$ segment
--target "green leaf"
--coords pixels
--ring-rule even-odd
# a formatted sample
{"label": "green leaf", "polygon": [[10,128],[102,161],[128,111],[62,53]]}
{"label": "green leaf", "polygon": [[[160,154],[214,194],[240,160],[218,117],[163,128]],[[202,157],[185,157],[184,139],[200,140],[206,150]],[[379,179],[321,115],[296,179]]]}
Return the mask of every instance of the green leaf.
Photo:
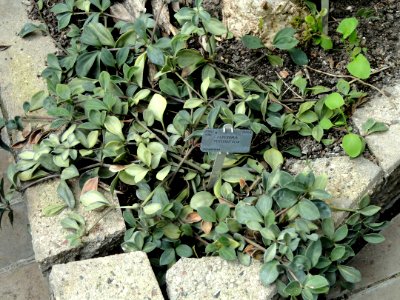
{"label": "green leaf", "polygon": [[206,31],[214,35],[218,36],[227,33],[227,30],[222,22],[217,19],[212,17],[207,22],[203,22],[203,25]]}
{"label": "green leaf", "polygon": [[45,24],[38,24],[38,25],[31,23],[26,23],[18,34],[21,38],[22,38],[38,30],[43,32],[47,32],[47,28]]}
{"label": "green leaf", "polygon": [[361,274],[358,270],[353,267],[341,265],[338,265],[337,267],[342,277],[348,282],[353,283],[357,283],[361,281]]}
{"label": "green leaf", "polygon": [[319,127],[318,125],[314,127],[312,131],[312,135],[315,140],[319,142],[320,142],[322,138],[324,133],[324,132],[320,125]]}
{"label": "green leaf", "polygon": [[161,49],[158,48],[151,45],[149,45],[147,49],[147,55],[150,61],[154,64],[159,66],[163,66],[165,61],[164,59],[164,55]]}
{"label": "green leaf", "polygon": [[206,191],[202,191],[200,192],[199,192],[194,195],[193,196],[190,201],[190,207],[196,210],[201,207],[210,207],[212,204],[215,198],[212,194]]}
{"label": "green leaf", "polygon": [[258,37],[251,35],[244,35],[241,39],[245,47],[249,49],[258,49],[263,48],[265,47],[261,39]]}
{"label": "green leaf", "polygon": [[343,98],[340,94],[335,92],[329,95],[325,98],[324,102],[327,107],[332,110],[342,107],[345,103]]}
{"label": "green leaf", "polygon": [[160,79],[159,84],[160,90],[164,93],[171,96],[180,97],[180,94],[178,88],[173,80],[168,78],[166,78],[161,80]]}
{"label": "green leaf", "polygon": [[80,196],[80,201],[84,207],[86,211],[89,211],[109,206],[112,204],[109,201],[103,194],[96,190],[91,190],[87,192]]}
{"label": "green leaf", "polygon": [[62,100],[66,100],[70,99],[71,95],[71,91],[67,84],[57,84],[56,88],[56,92],[57,96],[61,98]]}
{"label": "green leaf", "polygon": [[284,292],[291,296],[293,296],[295,297],[300,295],[302,291],[302,289],[301,284],[297,281],[292,281],[285,287]]}
{"label": "green leaf", "polygon": [[165,167],[164,168],[157,172],[156,177],[157,179],[161,181],[164,180],[169,173],[171,169],[171,166],[170,165]]}
{"label": "green leaf", "polygon": [[136,58],[134,66],[137,67],[138,67],[134,72],[134,77],[136,82],[141,89],[143,85],[143,76],[146,58],[147,56],[147,52],[145,52],[140,55],[140,56]]}
{"label": "green leaf", "polygon": [[284,160],[282,153],[280,151],[273,148],[270,149],[265,151],[263,156],[265,161],[267,162],[270,167],[274,170],[278,168],[283,164]]}
{"label": "green leaf", "polygon": [[235,167],[230,169],[229,169],[222,174],[222,179],[227,182],[232,183],[238,183],[242,180],[249,181],[253,181],[255,180],[255,176],[250,173],[246,168],[240,167]]}
{"label": "green leaf", "polygon": [[204,61],[204,59],[200,52],[190,49],[183,49],[178,52],[176,56],[179,67],[184,68],[188,67],[192,65],[195,65],[199,63]]}
{"label": "green leaf", "polygon": [[175,260],[175,250],[172,248],[168,248],[170,249],[167,249],[161,254],[160,259],[160,266],[172,264]]}
{"label": "green leaf", "polygon": [[[124,170],[126,174],[127,174],[133,177],[136,185],[137,182],[138,183],[143,180],[149,171],[149,170],[145,168],[142,166],[134,164],[132,164]],[[122,174],[121,172],[120,176]]]}
{"label": "green leaf", "polygon": [[346,224],[341,226],[335,231],[333,238],[334,242],[338,242],[343,240],[343,239],[347,237],[348,233],[348,228]]}
{"label": "green leaf", "polygon": [[151,203],[147,205],[143,208],[144,213],[147,215],[153,215],[157,213],[162,210],[162,205],[159,203]]}
{"label": "green leaf", "polygon": [[34,111],[43,107],[44,100],[49,96],[48,92],[47,92],[43,90],[38,92],[33,95],[30,101],[30,106],[29,111]]}
{"label": "green leaf", "polygon": [[66,180],[79,176],[79,172],[76,167],[75,165],[72,165],[67,168],[66,168],[62,171],[60,179],[61,178],[62,180]]}
{"label": "green leaf", "polygon": [[297,31],[295,29],[288,27],[290,28],[285,28],[279,31],[275,36],[273,41],[273,45],[274,47],[282,50],[286,50],[294,48],[299,42],[294,36],[294,35]]}
{"label": "green leaf", "polygon": [[180,237],[181,231],[178,226],[172,223],[170,223],[168,224],[162,228],[164,235],[168,238],[174,240],[178,240]]}
{"label": "green leaf", "polygon": [[203,220],[209,222],[216,222],[216,218],[217,219],[215,211],[212,208],[208,207],[199,207],[197,210],[197,211]]}
{"label": "green leaf", "polygon": [[291,48],[293,49],[289,49],[288,52],[291,58],[294,63],[300,66],[305,65],[307,65],[309,61],[306,53],[302,50],[298,48]]}
{"label": "green leaf", "polygon": [[362,154],[365,148],[365,143],[363,138],[357,134],[349,133],[344,136],[342,140],[342,147],[346,153],[348,155],[352,158],[355,158]]}
{"label": "green leaf", "polygon": [[323,220],[322,221],[322,228],[323,232],[329,239],[333,239],[335,231],[334,223],[332,218],[327,218]]}
{"label": "green leaf", "polygon": [[230,247],[222,246],[218,251],[219,255],[224,259],[229,261],[233,261],[236,260],[236,252],[234,248]]}
{"label": "green leaf", "polygon": [[242,98],[245,98],[245,95],[243,87],[240,81],[239,80],[230,78],[228,84],[229,88],[237,95]]}
{"label": "green leaf", "polygon": [[299,209],[300,216],[305,219],[311,221],[316,220],[320,218],[320,214],[318,208],[312,201],[305,199],[304,199],[300,201],[298,205]]}
{"label": "green leaf", "polygon": [[261,215],[256,208],[256,207],[247,204],[242,201],[236,205],[235,209],[235,213],[236,219],[239,223],[244,224],[249,223],[247,222],[253,221],[261,223],[263,222],[263,219]]}
{"label": "green leaf", "polygon": [[261,268],[260,275],[260,279],[264,286],[267,286],[275,282],[279,275],[278,267],[279,263],[277,260],[274,260],[263,264]]}
{"label": "green leaf", "polygon": [[175,248],[175,250],[177,255],[181,257],[191,257],[193,255],[193,251],[188,245],[182,244]]}
{"label": "green leaf", "polygon": [[105,128],[111,133],[119,137],[122,141],[126,139],[125,138],[122,132],[123,125],[119,119],[117,117],[113,116],[107,116],[105,121],[104,124]]}
{"label": "green leaf", "polygon": [[272,243],[266,250],[264,254],[264,262],[266,263],[273,260],[275,258],[277,251],[277,245],[276,243]]}
{"label": "green leaf", "polygon": [[165,111],[167,104],[167,103],[166,99],[162,96],[158,94],[154,94],[149,104],[147,109],[153,113],[154,119],[162,123],[163,125],[163,115]]}
{"label": "green leaf", "polygon": [[327,279],[324,277],[320,275],[309,275],[305,282],[305,287],[307,287],[314,291],[315,293],[315,290],[318,290],[325,287],[329,287],[329,283]]}
{"label": "green leaf", "polygon": [[371,206],[364,207],[363,209],[359,210],[359,214],[360,213],[365,216],[372,216],[374,215],[381,210],[381,207],[373,205],[369,205]]}
{"label": "green leaf", "polygon": [[383,235],[375,233],[370,233],[372,234],[367,234],[363,236],[363,239],[367,242],[373,244],[377,244],[381,243],[385,241],[385,237]]}
{"label": "green leaf", "polygon": [[93,65],[100,54],[100,52],[98,51],[93,51],[91,52],[87,52],[82,54],[78,56],[77,61],[75,67],[76,72],[79,77],[85,77],[89,72],[93,66]]}
{"label": "green leaf", "polygon": [[62,198],[69,208],[74,208],[75,206],[75,198],[71,190],[67,184],[65,180],[61,180],[58,186],[57,190],[57,194]]}
{"label": "green leaf", "polygon": [[44,216],[49,217],[51,217],[59,214],[60,213],[67,207],[66,204],[62,203],[64,204],[52,204],[44,208],[43,211]]}
{"label": "green leaf", "polygon": [[321,240],[316,240],[318,241],[314,241],[310,242],[309,246],[307,247],[305,255],[310,260],[313,267],[316,266],[321,256],[322,252],[322,247]]}
{"label": "green leaf", "polygon": [[336,261],[341,259],[345,254],[346,250],[345,246],[337,245],[331,252],[330,257],[329,257],[331,261]]}
{"label": "green leaf", "polygon": [[112,35],[108,29],[102,24],[97,22],[90,22],[90,23],[85,26],[84,25],[83,31],[81,37],[81,42],[88,45],[100,47],[103,46],[108,46],[113,47],[115,43],[115,42]]}
{"label": "green leaf", "polygon": [[337,29],[337,32],[341,33],[343,35],[343,39],[345,39],[349,37],[354,31],[357,27],[358,25],[358,21],[356,18],[352,17],[353,18],[346,18],[341,21]]}
{"label": "green leaf", "polygon": [[367,79],[370,77],[371,73],[371,69],[370,64],[367,58],[362,54],[358,54],[347,66],[347,69],[351,75],[361,79]]}
{"label": "green leaf", "polygon": [[368,135],[377,132],[384,132],[389,130],[389,128],[385,123],[381,122],[379,122],[371,118],[369,118],[362,126],[362,128],[366,135]]}

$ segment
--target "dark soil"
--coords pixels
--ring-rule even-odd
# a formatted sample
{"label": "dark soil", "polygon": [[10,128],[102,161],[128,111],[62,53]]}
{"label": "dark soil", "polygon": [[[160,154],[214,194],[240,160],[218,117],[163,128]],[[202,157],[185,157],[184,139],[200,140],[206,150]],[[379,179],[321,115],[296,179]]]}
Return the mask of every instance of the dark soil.
{"label": "dark soil", "polygon": [[[265,83],[276,81],[283,75],[285,82],[289,84],[295,75],[301,72],[307,77],[310,86],[323,85],[331,88],[335,86],[338,78],[326,74],[347,74],[346,65],[349,60],[348,54],[340,41],[340,37],[335,31],[340,21],[344,18],[354,16],[362,9],[368,8],[370,16],[366,17],[357,17],[361,20],[358,29],[362,45],[368,49],[367,56],[375,73],[367,82],[379,88],[386,85],[400,78],[400,44],[399,40],[400,24],[400,2],[393,0],[356,0],[351,2],[343,0],[331,1],[330,24],[330,35],[334,42],[334,49],[327,52],[316,46],[304,45],[303,50],[308,54],[310,67],[327,73],[323,74],[312,71],[294,64],[285,52],[277,51],[272,52],[268,50],[250,50],[244,47],[240,40],[228,40],[220,43],[218,55],[219,65],[226,70],[235,73],[246,73]],[[335,137],[335,142],[327,147],[311,138],[290,137],[284,141],[279,141],[282,148],[290,144],[295,144],[302,149],[302,159],[337,156],[344,154],[340,145],[344,130],[339,129],[330,133],[327,138]],[[61,2],[61,0],[44,0],[44,7],[40,13],[34,5],[31,12],[31,18],[45,20],[49,27],[50,33],[60,46],[67,47],[66,31],[59,32],[57,28],[57,21],[50,10],[54,3]],[[220,0],[204,0],[204,6],[213,16],[221,17]],[[280,55],[284,60],[284,67],[273,67],[265,57],[253,64],[257,59],[268,53]],[[289,102],[293,96],[289,90],[282,99],[290,107],[296,108],[299,104]],[[364,85],[352,85],[359,90],[367,92],[371,95],[377,93],[374,89]],[[373,158],[369,151],[365,151],[364,156],[372,160]]]}

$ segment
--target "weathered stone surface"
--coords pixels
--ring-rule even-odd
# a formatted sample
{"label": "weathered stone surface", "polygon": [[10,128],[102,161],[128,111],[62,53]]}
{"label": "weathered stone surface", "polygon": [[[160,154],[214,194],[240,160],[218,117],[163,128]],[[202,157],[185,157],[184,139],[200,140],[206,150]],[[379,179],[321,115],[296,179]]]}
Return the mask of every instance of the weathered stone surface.
{"label": "weathered stone surface", "polygon": [[1,223],[0,236],[0,269],[10,265],[20,260],[29,258],[34,255],[31,242],[31,236],[29,232],[29,227],[25,203],[22,202],[17,204],[13,205],[14,217],[14,222],[12,227],[6,214],[4,215]]}
{"label": "weathered stone surface", "polygon": [[0,20],[0,45],[11,45],[8,49],[0,52],[1,97],[7,112],[5,116],[9,118],[23,113],[22,103],[30,99],[33,94],[45,88],[45,82],[38,76],[45,67],[45,61],[48,53],[55,52],[56,49],[50,37],[37,34],[22,39],[17,35],[25,23],[33,21],[28,19],[26,11],[28,7],[19,1],[0,0],[0,11],[2,12]]}
{"label": "weathered stone surface", "polygon": [[362,289],[388,278],[399,273],[400,273],[400,215],[391,221],[390,225],[381,232],[386,238],[385,242],[377,245],[371,244],[366,245],[352,260],[351,265],[359,269],[362,275],[362,282],[356,285],[355,289]]}
{"label": "weathered stone surface", "polygon": [[[304,12],[300,6],[289,0],[222,0],[222,13],[224,22],[228,28],[236,37],[240,37],[246,34],[254,33],[260,36],[268,47],[272,47],[272,41],[276,33],[283,28],[288,27],[294,18],[303,14]],[[262,29],[258,28],[262,19]]]}
{"label": "weathered stone surface", "polygon": [[[332,199],[329,200],[331,205],[340,208],[355,208],[361,197],[368,193],[371,193],[376,186],[382,181],[383,176],[381,168],[364,158],[351,159],[348,157],[334,157],[332,158],[323,158],[310,161],[298,161],[291,166],[291,172],[298,173],[307,170],[312,170],[317,174],[326,174],[328,177],[327,191],[332,194]],[[337,224],[341,223],[345,218],[347,214],[344,212],[335,212],[333,218]]]}
{"label": "weathered stone surface", "polygon": [[4,273],[0,273],[0,299],[5,300],[42,300],[49,299],[49,291],[47,281],[43,277],[40,271],[37,263],[31,263],[29,264],[10,271]]}
{"label": "weathered stone surface", "polygon": [[400,277],[396,277],[373,286],[367,289],[355,294],[350,296],[348,300],[390,300],[399,299],[400,291]]}
{"label": "weathered stone surface", "polygon": [[166,279],[168,296],[170,300],[197,299],[207,300],[216,299],[226,300],[243,299],[265,300],[270,299],[277,293],[274,285],[267,287],[263,286],[259,279],[259,274],[261,263],[254,261],[250,267],[243,266],[236,262],[228,262],[219,257],[206,257],[199,259],[182,258],[167,271]]}
{"label": "weathered stone surface", "polygon": [[400,82],[394,85],[385,89],[390,95],[390,97],[385,97],[379,94],[374,97],[361,107],[357,109],[352,118],[357,128],[362,132],[362,125],[370,118],[383,122],[390,126],[389,131],[381,133],[372,134],[366,137],[366,140],[369,148],[375,156],[387,176],[400,166],[400,151],[398,151],[398,142],[400,134]]}
{"label": "weathered stone surface", "polygon": [[[62,201],[57,195],[58,180],[53,181],[48,181],[28,189],[26,195],[28,206],[28,216],[31,226],[32,242],[36,260],[39,264],[43,272],[48,271],[55,263],[63,263],[75,260],[75,258],[86,259],[108,250],[120,242],[125,230],[125,224],[119,209],[114,210],[106,215],[102,220],[98,222],[88,236],[83,238],[83,247],[77,248],[71,248],[66,240],[68,232],[60,226],[60,220],[67,216],[69,212],[67,209],[60,214],[54,217],[45,217],[42,210],[51,204],[62,203]],[[77,184],[71,185],[77,201],[78,212],[85,218],[87,229],[92,227],[105,212],[86,212],[79,204],[79,189]],[[111,199],[111,195],[106,194],[107,199]],[[116,199],[113,199],[114,203],[118,203]]]}
{"label": "weathered stone surface", "polygon": [[141,252],[133,252],[122,254],[98,258],[58,265],[54,265],[49,279],[53,298],[57,300],[107,299],[142,299],[161,300],[163,297],[152,269],[145,253]]}

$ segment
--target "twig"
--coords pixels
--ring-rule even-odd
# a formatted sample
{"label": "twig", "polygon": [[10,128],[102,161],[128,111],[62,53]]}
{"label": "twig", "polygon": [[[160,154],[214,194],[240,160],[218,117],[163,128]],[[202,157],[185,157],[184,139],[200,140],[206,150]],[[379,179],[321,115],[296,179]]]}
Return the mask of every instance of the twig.
{"label": "twig", "polygon": [[[200,172],[201,173],[203,174],[206,173],[206,170],[205,170],[199,166],[195,164],[188,160],[184,161],[184,163]],[[180,156],[173,153],[169,153],[169,155],[179,160],[183,160],[182,159]],[[178,165],[179,169],[181,166]]]}
{"label": "twig", "polygon": [[156,29],[157,29],[159,20],[163,9],[164,9],[165,4],[164,0],[163,3],[160,8],[157,14],[154,27],[151,34],[150,43],[153,43],[155,35]]}
{"label": "twig", "polygon": [[[173,182],[179,170],[188,158],[191,153],[196,147],[196,145],[194,145],[187,150],[185,155],[181,160],[176,170],[173,174],[170,180],[171,180],[170,183]],[[195,142],[196,144],[197,140],[197,138]]]}
{"label": "twig", "polygon": [[267,250],[267,249],[256,243],[248,238],[247,238],[243,236],[243,237],[245,241],[253,246],[259,250],[263,252],[266,252]]}
{"label": "twig", "polygon": [[227,90],[229,97],[230,100],[228,104],[226,105],[229,107],[233,104],[234,100],[234,98],[231,90],[227,82],[225,77],[222,73],[220,69],[215,65],[213,65],[217,71],[217,72],[224,84]]}
{"label": "twig", "polygon": [[249,68],[250,69],[253,66],[255,65],[263,59],[269,55],[264,53],[261,57],[257,58],[256,60],[249,64],[244,68],[244,72],[247,72]]}
{"label": "twig", "polygon": [[113,206],[109,207],[108,207],[106,211],[97,219],[96,220],[91,227],[87,230],[86,231],[85,236],[89,235],[89,234],[100,221],[112,211],[116,208]]}
{"label": "twig", "polygon": [[195,90],[184,78],[177,73],[174,74],[190,89],[201,99],[205,100],[202,95]]}
{"label": "twig", "polygon": [[28,183],[19,189],[18,190],[19,192],[23,192],[27,189],[35,185],[45,181],[49,180],[53,178],[57,178],[60,177],[60,174],[52,174],[50,175]]}
{"label": "twig", "polygon": [[286,83],[284,79],[280,76],[278,72],[275,72],[278,77],[290,91],[300,99],[303,99],[303,97],[299,95],[296,91],[294,91],[292,87]]}

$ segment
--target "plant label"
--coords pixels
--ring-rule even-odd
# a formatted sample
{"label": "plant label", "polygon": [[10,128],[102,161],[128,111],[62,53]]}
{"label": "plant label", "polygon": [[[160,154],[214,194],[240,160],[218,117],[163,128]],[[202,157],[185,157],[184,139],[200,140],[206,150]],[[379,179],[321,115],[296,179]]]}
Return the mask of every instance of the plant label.
{"label": "plant label", "polygon": [[234,129],[236,130],[212,129],[205,129],[203,135],[200,149],[203,152],[213,152],[236,153],[247,153],[250,151],[250,147],[252,138],[252,131],[250,130]]}

